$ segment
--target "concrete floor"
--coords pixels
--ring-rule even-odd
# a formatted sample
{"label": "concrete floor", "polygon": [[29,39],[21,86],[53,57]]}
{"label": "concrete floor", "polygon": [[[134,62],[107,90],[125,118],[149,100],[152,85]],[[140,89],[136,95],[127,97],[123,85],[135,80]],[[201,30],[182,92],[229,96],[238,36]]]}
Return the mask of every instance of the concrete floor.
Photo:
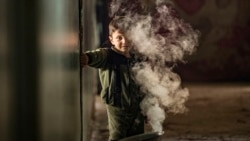
{"label": "concrete floor", "polygon": [[[184,84],[185,87],[189,88],[190,92],[190,96],[188,101],[186,104],[190,111],[185,114],[175,115],[168,115],[164,123],[164,128],[165,134],[161,136],[159,140],[164,141],[250,141],[250,84],[242,83],[193,83],[191,84]],[[105,105],[101,101],[99,96],[96,96],[94,122],[92,137],[92,141],[106,141],[108,137],[107,120]],[[147,132],[150,132],[150,125],[145,126]]]}

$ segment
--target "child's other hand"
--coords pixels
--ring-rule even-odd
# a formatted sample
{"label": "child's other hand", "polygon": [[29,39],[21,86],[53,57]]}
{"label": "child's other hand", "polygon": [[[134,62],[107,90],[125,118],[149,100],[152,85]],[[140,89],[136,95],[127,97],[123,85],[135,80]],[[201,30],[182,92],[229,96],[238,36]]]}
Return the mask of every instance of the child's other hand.
{"label": "child's other hand", "polygon": [[88,56],[84,53],[82,53],[80,57],[80,62],[81,68],[86,66],[87,64],[88,66]]}

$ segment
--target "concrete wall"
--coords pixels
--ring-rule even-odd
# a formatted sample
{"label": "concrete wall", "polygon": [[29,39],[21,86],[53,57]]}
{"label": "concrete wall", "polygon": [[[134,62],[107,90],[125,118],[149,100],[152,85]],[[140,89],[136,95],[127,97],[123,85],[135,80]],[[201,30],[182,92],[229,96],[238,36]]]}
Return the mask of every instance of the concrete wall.
{"label": "concrete wall", "polygon": [[189,1],[183,0],[174,0],[176,7],[182,18],[184,18],[187,22],[191,23],[193,27],[201,31],[200,45],[195,55],[190,58],[188,63],[180,67],[181,75],[183,79],[192,81],[195,80],[203,81],[228,80],[250,80],[250,74],[249,76],[250,66],[250,60],[249,56],[250,52],[250,41],[249,43],[250,35],[250,30],[249,26],[250,22],[250,13],[249,15],[250,2],[246,0],[193,0]]}

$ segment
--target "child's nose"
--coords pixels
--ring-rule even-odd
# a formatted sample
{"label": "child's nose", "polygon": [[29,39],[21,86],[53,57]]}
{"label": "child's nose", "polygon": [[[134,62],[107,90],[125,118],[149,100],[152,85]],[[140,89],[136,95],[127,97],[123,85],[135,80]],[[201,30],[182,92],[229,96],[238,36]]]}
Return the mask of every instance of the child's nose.
{"label": "child's nose", "polygon": [[128,42],[127,38],[123,38],[122,43],[125,44]]}

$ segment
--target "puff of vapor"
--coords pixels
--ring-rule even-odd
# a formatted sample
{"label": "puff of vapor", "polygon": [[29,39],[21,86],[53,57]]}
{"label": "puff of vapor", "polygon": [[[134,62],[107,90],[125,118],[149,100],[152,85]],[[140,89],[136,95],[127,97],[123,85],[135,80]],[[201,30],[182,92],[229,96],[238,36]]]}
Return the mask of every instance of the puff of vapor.
{"label": "puff of vapor", "polygon": [[112,2],[110,4],[110,15],[112,18],[115,14],[116,13],[117,13],[121,6],[123,2],[123,0],[112,0]]}
{"label": "puff of vapor", "polygon": [[[137,62],[132,69],[134,74],[136,83],[140,85],[141,89],[145,94],[145,96],[141,103],[142,113],[147,116],[154,131],[161,132],[162,130],[162,124],[165,119],[165,108],[167,112],[178,113],[182,113],[186,111],[185,103],[187,100],[189,95],[188,88],[181,88],[181,80],[178,74],[174,73],[171,69],[166,66],[166,62],[172,62],[183,61],[184,57],[193,53],[198,45],[199,32],[192,29],[192,27],[181,19],[174,16],[171,7],[164,4],[164,0],[156,0],[156,12],[153,14],[142,15],[135,13],[127,8],[125,18],[124,24],[128,24],[125,27],[129,26],[129,30],[126,32],[128,39],[132,42],[135,51],[147,58],[147,61]],[[116,5],[113,5],[113,13],[124,10],[121,6],[121,1],[116,0]]]}
{"label": "puff of vapor", "polygon": [[144,98],[140,105],[143,109],[141,110],[145,113],[142,113],[147,116],[148,118],[149,116],[149,123],[151,126],[153,130],[153,131],[157,132],[161,132],[163,131],[162,126],[163,121],[164,123],[165,117],[165,113],[163,109],[159,106],[159,100],[154,97],[149,97],[149,95],[145,96],[148,98]]}
{"label": "puff of vapor", "polygon": [[193,30],[190,25],[185,23],[182,19],[177,18],[172,15],[171,9],[165,5],[161,5],[156,8],[157,9],[157,13],[153,15],[141,15],[135,14],[130,18],[133,22],[130,21],[131,26],[129,31],[127,33],[129,38],[133,43],[137,51],[154,60],[159,60],[163,62],[171,62],[182,61],[185,55],[189,55],[193,53],[196,49],[198,43],[199,31]]}
{"label": "puff of vapor", "polygon": [[140,106],[142,110],[142,113],[148,117],[151,126],[153,131],[160,132],[162,131],[162,124],[165,119],[165,113],[164,109],[167,109],[168,112],[177,113],[182,113],[186,111],[185,103],[189,97],[188,89],[184,88],[184,89],[180,87],[181,81],[179,75],[170,71],[172,70],[168,68],[164,68],[150,64],[146,62],[142,62],[136,64],[133,68],[133,70],[136,82],[141,86],[141,91],[146,94],[142,101]]}
{"label": "puff of vapor", "polygon": [[137,13],[141,13],[142,11],[142,6],[140,2],[141,1],[135,0],[137,1],[127,0],[112,0],[110,4],[110,8],[109,15],[110,17],[119,16],[127,16],[129,14]]}
{"label": "puff of vapor", "polygon": [[[153,70],[151,65],[145,62],[142,63],[138,64],[137,64],[133,67],[133,71],[135,75],[135,79],[137,83],[141,86],[141,91],[145,93],[146,95],[149,94],[159,99],[160,102],[162,107],[168,109],[170,113],[171,112],[176,113],[183,113],[186,109],[184,104],[188,98],[189,94],[188,89],[184,88],[185,89],[181,88],[181,80],[178,74],[174,73],[168,68],[162,68],[155,66],[154,65],[154,70]],[[147,97],[143,98],[146,99]]]}
{"label": "puff of vapor", "polygon": [[157,0],[155,1],[156,5],[164,4],[169,3],[167,4],[172,4],[172,0]]}
{"label": "puff of vapor", "polygon": [[188,99],[189,95],[189,92],[187,88],[179,88],[176,92],[172,93],[175,95],[171,96],[173,99],[174,103],[168,108],[168,112],[171,112],[176,114],[177,113],[183,113],[187,111],[187,108],[185,107],[185,103]]}

